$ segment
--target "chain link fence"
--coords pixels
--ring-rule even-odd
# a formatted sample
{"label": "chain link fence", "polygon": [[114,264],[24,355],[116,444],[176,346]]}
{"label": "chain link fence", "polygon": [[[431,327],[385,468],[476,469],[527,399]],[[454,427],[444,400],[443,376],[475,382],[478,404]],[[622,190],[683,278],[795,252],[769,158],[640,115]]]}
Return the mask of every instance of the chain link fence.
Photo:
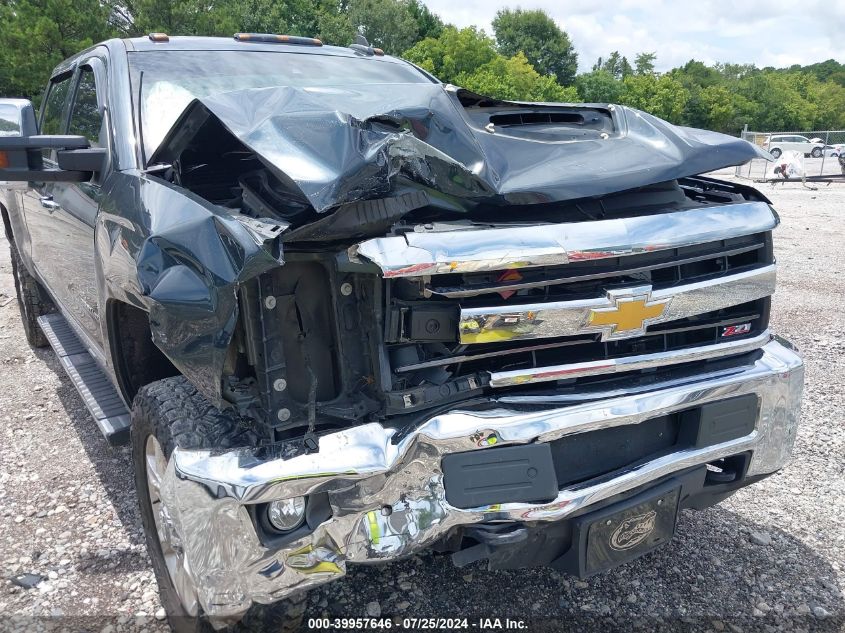
{"label": "chain link fence", "polygon": [[780,165],[779,160],[787,152],[798,152],[799,160],[805,178],[812,179],[834,177],[845,178],[845,168],[839,163],[839,156],[845,154],[845,130],[766,132],[749,131],[746,127],[741,134],[742,138],[770,152],[776,160],[772,162],[762,159],[754,159],[745,165],[737,166],[735,170],[735,176],[755,180],[781,179],[781,175],[774,170]]}

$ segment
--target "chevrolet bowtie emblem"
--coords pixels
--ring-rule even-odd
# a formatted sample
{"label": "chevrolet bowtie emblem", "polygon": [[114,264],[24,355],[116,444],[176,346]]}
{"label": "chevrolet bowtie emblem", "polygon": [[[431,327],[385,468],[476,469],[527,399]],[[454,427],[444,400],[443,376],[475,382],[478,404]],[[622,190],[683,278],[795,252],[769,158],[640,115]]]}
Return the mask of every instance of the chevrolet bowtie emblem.
{"label": "chevrolet bowtie emblem", "polygon": [[584,330],[602,332],[601,341],[618,340],[643,335],[649,325],[661,320],[672,297],[652,301],[650,285],[640,287],[607,291],[607,298],[611,306],[605,307],[591,308]]}

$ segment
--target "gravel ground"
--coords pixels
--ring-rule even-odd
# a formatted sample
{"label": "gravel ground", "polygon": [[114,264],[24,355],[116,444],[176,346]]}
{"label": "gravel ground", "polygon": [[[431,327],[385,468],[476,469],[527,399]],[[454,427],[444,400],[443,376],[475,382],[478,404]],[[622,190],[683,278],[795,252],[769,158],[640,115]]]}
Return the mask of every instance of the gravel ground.
{"label": "gravel ground", "polygon": [[[842,422],[845,313],[840,302],[845,293],[845,184],[834,184],[811,192],[797,183],[773,188],[761,185],[780,211],[783,224],[775,234],[781,281],[774,302],[772,326],[802,349],[808,365],[804,412],[792,463],[783,471],[704,512],[684,511],[673,543],[642,559],[582,583],[545,569],[512,572],[489,572],[479,565],[456,570],[447,557],[427,554],[384,567],[352,567],[346,578],[311,593],[308,616],[351,617],[369,615],[495,617],[527,620],[530,630],[637,630],[671,629],[723,631],[780,630],[845,630],[845,435]],[[134,494],[128,448],[109,449],[51,351],[29,349],[21,329],[6,244],[0,246],[0,577],[31,571],[47,578],[36,588],[26,590],[0,580],[0,630],[60,624],[72,630],[167,630],[144,545]]]}

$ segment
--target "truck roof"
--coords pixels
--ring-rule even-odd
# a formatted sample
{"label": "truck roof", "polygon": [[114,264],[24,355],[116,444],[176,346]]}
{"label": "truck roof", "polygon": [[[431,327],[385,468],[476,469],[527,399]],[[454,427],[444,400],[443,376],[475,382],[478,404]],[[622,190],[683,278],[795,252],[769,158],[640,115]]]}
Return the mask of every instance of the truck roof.
{"label": "truck roof", "polygon": [[[68,70],[81,57],[100,47],[108,48],[113,55],[121,52],[172,51],[251,51],[308,54],[347,57],[352,58],[366,56],[350,48],[324,45],[317,46],[287,43],[272,43],[252,41],[237,41],[232,37],[170,36],[167,41],[153,41],[150,37],[114,38],[95,44],[62,61],[55,67],[50,76],[53,77]],[[374,61],[394,61],[408,62],[386,54],[367,57]],[[417,69],[430,77],[425,70]]]}
{"label": "truck roof", "polygon": [[[204,51],[208,50],[223,51],[242,51],[246,50],[268,52],[289,52],[350,57],[358,57],[363,56],[350,48],[324,45],[318,46],[284,43],[272,43],[248,41],[238,41],[231,37],[172,36],[165,42],[156,42],[147,37],[125,38],[123,41],[128,51],[147,51],[160,50],[183,51]],[[377,56],[377,59],[391,59],[390,55]]]}

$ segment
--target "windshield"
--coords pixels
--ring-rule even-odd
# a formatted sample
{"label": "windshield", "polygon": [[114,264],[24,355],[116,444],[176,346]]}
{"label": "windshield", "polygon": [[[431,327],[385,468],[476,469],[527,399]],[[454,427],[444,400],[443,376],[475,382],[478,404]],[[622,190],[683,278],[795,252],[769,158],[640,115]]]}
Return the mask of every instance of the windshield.
{"label": "windshield", "polygon": [[352,57],[282,52],[235,51],[152,51],[128,53],[134,95],[138,95],[139,113],[145,157],[151,156],[184,108],[195,98],[219,93],[255,88],[292,86],[300,88],[309,87],[417,83],[431,83],[429,78],[409,65],[400,62],[369,57]]}

